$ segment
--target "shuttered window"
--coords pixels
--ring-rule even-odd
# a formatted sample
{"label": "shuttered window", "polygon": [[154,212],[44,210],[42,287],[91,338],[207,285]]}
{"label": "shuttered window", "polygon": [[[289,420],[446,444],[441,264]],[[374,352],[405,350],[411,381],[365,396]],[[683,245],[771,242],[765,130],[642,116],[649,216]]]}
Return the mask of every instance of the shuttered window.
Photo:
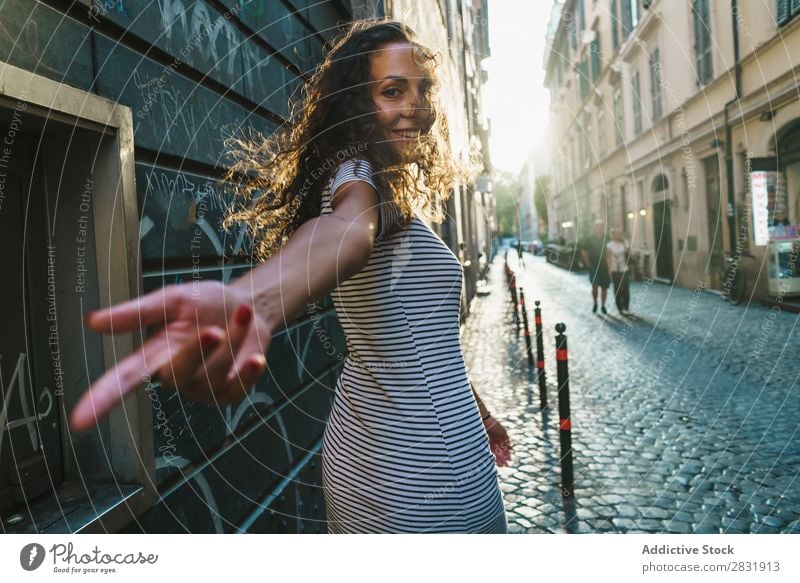
{"label": "shuttered window", "polygon": [[621,13],[623,38],[627,38],[631,33],[638,23],[639,18],[638,5],[638,0],[620,0],[621,4]]}
{"label": "shuttered window", "polygon": [[632,77],[633,109],[634,132],[637,136],[642,130],[642,102],[641,93],[640,72],[637,70]]}
{"label": "shuttered window", "polygon": [[591,42],[590,46],[591,66],[591,77],[592,83],[595,83],[600,76],[601,70],[600,46],[598,36],[599,32],[595,31],[595,37]]}
{"label": "shuttered window", "polygon": [[800,14],[800,0],[777,0],[777,5],[776,20],[778,25],[783,25],[799,14]]}
{"label": "shuttered window", "polygon": [[709,4],[708,0],[693,0],[693,7],[695,49],[697,80],[701,86],[707,84],[713,79],[712,56],[712,43],[711,22],[709,14]]}
{"label": "shuttered window", "polygon": [[620,146],[623,142],[624,118],[624,112],[622,98],[622,93],[620,87],[615,87],[613,94],[614,121],[615,131],[615,144]]}
{"label": "shuttered window", "polygon": [[589,79],[588,62],[584,60],[578,64],[577,68],[577,72],[580,90],[580,95],[582,99],[588,95],[589,91]]}
{"label": "shuttered window", "polygon": [[652,121],[656,122],[662,117],[663,113],[661,94],[661,78],[662,74],[659,53],[659,48],[654,48],[651,54],[649,63],[650,67],[651,99],[652,111]]}

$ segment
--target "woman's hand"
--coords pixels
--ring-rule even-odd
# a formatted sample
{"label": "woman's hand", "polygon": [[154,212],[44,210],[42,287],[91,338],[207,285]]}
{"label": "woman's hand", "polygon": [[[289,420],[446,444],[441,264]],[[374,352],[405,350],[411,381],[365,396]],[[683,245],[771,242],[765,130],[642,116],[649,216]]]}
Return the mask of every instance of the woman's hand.
{"label": "woman's hand", "polygon": [[511,446],[509,437],[506,430],[500,422],[490,415],[483,420],[484,426],[488,436],[490,448],[495,458],[497,466],[502,467],[506,467],[511,459]]}
{"label": "woman's hand", "polygon": [[95,331],[107,334],[131,332],[143,327],[160,327],[132,354],[121,360],[92,385],[75,407],[71,415],[71,426],[78,431],[90,429],[125,397],[151,379],[158,379],[163,387],[178,389],[191,399],[223,405],[241,400],[266,368],[265,354],[269,346],[273,330],[269,324],[253,310],[252,299],[233,287],[212,280],[165,287],[133,300],[90,313],[86,319],[88,326]]}

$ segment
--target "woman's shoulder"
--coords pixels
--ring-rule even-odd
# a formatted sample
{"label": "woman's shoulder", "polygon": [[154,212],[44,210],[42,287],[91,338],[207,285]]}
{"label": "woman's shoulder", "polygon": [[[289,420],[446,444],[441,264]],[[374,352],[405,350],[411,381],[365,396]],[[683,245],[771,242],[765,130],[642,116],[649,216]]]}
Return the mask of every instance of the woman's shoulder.
{"label": "woman's shoulder", "polygon": [[331,165],[330,176],[328,186],[331,193],[334,193],[340,185],[351,180],[363,180],[375,187],[372,166],[368,159],[360,157],[351,157]]}

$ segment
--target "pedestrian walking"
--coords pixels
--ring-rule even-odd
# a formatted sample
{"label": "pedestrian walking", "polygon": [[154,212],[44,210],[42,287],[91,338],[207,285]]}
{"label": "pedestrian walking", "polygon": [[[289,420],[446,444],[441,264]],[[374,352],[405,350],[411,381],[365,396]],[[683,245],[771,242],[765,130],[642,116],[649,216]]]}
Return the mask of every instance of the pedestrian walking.
{"label": "pedestrian walking", "polygon": [[598,289],[600,293],[602,315],[607,315],[606,303],[607,293],[610,282],[606,253],[605,223],[601,220],[596,220],[593,225],[593,233],[582,241],[579,247],[583,264],[588,268],[590,281],[592,285],[593,313],[597,312]]}
{"label": "pedestrian walking", "polygon": [[399,22],[359,21],[329,45],[323,61],[306,84],[300,105],[285,128],[267,138],[238,138],[231,142],[234,161],[227,176],[242,197],[227,219],[250,225],[262,263],[231,284],[203,281],[166,287],[129,302],[89,314],[89,327],[103,333],[132,331],[142,326],[162,327],[94,384],[74,409],[71,419],[74,430],[86,430],[149,377],[194,399],[221,406],[244,398],[265,369],[271,336],[305,311],[308,305],[331,294],[348,346],[323,439],[323,483],[330,533],[405,532],[505,533],[507,524],[495,466],[509,462],[509,437],[472,388],[459,343],[459,317],[463,272],[458,259],[421,217],[442,221],[441,204],[453,184],[475,173],[460,167],[450,149],[445,116],[437,101],[436,55],[416,42],[413,31]]}
{"label": "pedestrian walking", "polygon": [[628,316],[629,303],[630,297],[629,288],[628,265],[629,261],[630,245],[624,238],[621,229],[614,228],[611,231],[612,240],[606,244],[606,250],[608,267],[614,287],[614,293],[616,306],[619,313],[624,316]]}

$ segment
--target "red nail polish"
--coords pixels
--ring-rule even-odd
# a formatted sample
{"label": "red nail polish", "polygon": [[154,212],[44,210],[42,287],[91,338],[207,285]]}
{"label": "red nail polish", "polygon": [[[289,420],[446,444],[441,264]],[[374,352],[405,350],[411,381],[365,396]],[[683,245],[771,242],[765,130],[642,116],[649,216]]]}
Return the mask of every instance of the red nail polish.
{"label": "red nail polish", "polygon": [[248,325],[252,317],[252,312],[251,308],[247,305],[243,305],[239,306],[235,313],[234,317],[235,321],[238,325],[243,326]]}
{"label": "red nail polish", "polygon": [[260,371],[265,367],[266,363],[265,359],[262,357],[258,357],[252,358],[248,361],[248,367],[254,372]]}
{"label": "red nail polish", "polygon": [[206,332],[200,337],[201,345],[204,350],[209,350],[214,348],[218,346],[221,342],[221,338],[216,334]]}

